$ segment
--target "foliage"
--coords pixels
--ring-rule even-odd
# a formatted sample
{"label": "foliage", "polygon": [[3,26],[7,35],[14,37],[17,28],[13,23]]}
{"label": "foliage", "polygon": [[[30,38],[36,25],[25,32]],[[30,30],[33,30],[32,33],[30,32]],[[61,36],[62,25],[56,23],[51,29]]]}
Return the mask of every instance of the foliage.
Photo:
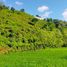
{"label": "foliage", "polygon": [[[11,48],[18,49],[20,48],[22,50],[30,50],[34,49],[34,50],[36,49],[48,47],[63,47],[65,46],[66,48],[67,44],[67,23],[63,21],[58,20],[54,20],[50,18],[48,20],[50,21],[44,20],[40,20],[31,15],[28,14],[24,12],[19,11],[15,10],[12,6],[11,10],[7,9],[4,9],[0,11],[0,46],[7,46]],[[58,27],[57,25],[58,23]]]}
{"label": "foliage", "polygon": [[20,9],[21,12],[25,12],[25,9]]}
{"label": "foliage", "polygon": [[5,7],[4,2],[0,2],[0,10],[4,9],[8,9],[10,8],[6,6]]}
{"label": "foliage", "polygon": [[15,10],[14,6],[13,8],[12,6],[11,9],[14,13]]}

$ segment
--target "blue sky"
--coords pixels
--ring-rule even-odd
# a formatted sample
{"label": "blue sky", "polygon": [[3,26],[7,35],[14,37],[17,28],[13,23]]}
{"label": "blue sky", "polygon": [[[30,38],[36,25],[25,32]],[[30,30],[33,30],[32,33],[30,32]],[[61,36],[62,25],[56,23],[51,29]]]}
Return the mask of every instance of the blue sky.
{"label": "blue sky", "polygon": [[2,0],[6,3],[5,4],[12,7],[13,5],[14,8],[20,10],[18,9],[24,8],[26,12],[34,15],[39,15],[43,18],[45,18],[49,17],[50,18],[51,17],[52,18],[64,20],[67,20],[67,0]]}

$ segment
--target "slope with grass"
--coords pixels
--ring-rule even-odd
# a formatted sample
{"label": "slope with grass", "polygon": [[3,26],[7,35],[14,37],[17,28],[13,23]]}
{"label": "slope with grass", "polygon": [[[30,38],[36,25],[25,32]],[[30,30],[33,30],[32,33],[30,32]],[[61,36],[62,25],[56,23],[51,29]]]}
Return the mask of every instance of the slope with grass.
{"label": "slope with grass", "polygon": [[48,47],[63,47],[61,46],[66,47],[67,45],[67,25],[66,27],[67,23],[66,22],[60,21],[59,22],[56,20],[48,22],[50,21],[48,21],[49,19],[47,20],[43,19],[45,20],[40,20],[31,15],[27,14],[27,13],[15,10],[13,11],[14,10],[5,9],[1,9],[0,12],[0,47],[6,47],[4,48],[8,47],[20,50],[30,50],[34,49],[34,50],[36,49]]}

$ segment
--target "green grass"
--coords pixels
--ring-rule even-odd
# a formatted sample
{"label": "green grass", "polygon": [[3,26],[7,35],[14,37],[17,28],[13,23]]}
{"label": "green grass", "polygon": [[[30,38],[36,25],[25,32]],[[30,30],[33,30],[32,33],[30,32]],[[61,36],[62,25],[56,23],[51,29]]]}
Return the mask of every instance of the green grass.
{"label": "green grass", "polygon": [[46,50],[41,49],[43,50],[31,51],[18,52],[14,52],[7,54],[3,55],[2,53],[0,56],[0,66],[3,67],[67,67],[67,48],[53,48],[55,49],[52,48],[50,49],[44,49]]}

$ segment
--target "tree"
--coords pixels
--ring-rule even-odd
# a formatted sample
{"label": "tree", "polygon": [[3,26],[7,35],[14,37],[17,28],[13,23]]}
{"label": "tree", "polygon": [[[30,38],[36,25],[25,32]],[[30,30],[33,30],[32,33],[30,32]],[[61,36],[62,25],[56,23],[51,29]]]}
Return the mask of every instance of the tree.
{"label": "tree", "polygon": [[3,9],[9,9],[9,6],[7,6],[3,5]]}
{"label": "tree", "polygon": [[21,12],[25,12],[25,9],[21,8],[23,9],[20,9]]}
{"label": "tree", "polygon": [[12,6],[11,9],[14,13],[15,10],[14,6],[13,8]]}
{"label": "tree", "polygon": [[0,1],[0,10],[5,9],[9,9],[9,7],[7,6],[5,6],[4,2]]}
{"label": "tree", "polygon": [[59,25],[59,20],[58,19],[54,19],[53,21],[56,27],[57,29]]}
{"label": "tree", "polygon": [[52,18],[47,18],[47,22],[52,22]]}
{"label": "tree", "polygon": [[37,15],[36,15],[36,17],[40,17],[41,19],[41,16]]}

